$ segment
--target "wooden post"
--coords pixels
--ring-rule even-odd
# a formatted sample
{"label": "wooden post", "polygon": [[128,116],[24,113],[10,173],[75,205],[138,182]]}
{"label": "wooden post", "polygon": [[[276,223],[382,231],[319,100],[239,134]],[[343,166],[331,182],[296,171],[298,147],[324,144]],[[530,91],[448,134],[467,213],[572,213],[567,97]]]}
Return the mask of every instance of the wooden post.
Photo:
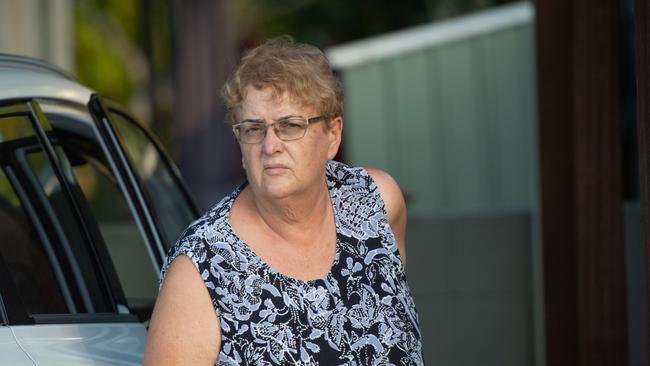
{"label": "wooden post", "polygon": [[614,0],[540,0],[536,2],[538,80],[542,238],[543,242],[547,361],[548,365],[626,365],[628,361],[627,338],[626,284],[624,256],[622,175],[620,138],[622,125],[620,109],[618,26],[618,3]]}
{"label": "wooden post", "polygon": [[648,359],[650,359],[650,106],[650,74],[648,70],[650,59],[650,25],[647,20],[650,15],[650,6],[646,0],[635,0],[635,46],[636,68],[637,112],[637,123],[639,154],[639,167],[641,210],[641,230],[645,249],[646,287],[646,296],[647,344]]}

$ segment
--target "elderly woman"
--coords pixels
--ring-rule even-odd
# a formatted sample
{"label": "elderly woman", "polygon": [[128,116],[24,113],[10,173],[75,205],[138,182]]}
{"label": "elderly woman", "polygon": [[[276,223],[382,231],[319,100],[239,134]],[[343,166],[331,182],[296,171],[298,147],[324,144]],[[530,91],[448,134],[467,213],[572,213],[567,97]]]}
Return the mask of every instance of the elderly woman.
{"label": "elderly woman", "polygon": [[268,42],[246,53],[224,88],[224,96],[235,135],[240,145],[247,180],[186,230],[170,253],[163,269],[163,281],[151,320],[144,364],[159,365],[295,365],[416,365],[423,364],[417,315],[404,273],[406,208],[400,189],[390,175],[378,170],[353,167],[333,161],[341,143],[343,94],[323,53],[315,47],[280,38]]}

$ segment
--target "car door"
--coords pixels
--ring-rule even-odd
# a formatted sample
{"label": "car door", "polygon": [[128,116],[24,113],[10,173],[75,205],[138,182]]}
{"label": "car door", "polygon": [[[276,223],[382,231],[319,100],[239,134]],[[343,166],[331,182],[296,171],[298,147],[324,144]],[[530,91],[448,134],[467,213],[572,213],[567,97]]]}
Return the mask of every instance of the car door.
{"label": "car door", "polygon": [[114,154],[113,158],[117,161],[121,161],[126,167],[131,180],[131,184],[139,190],[137,198],[142,206],[147,208],[148,220],[154,229],[156,241],[159,245],[158,252],[162,261],[171,247],[185,228],[198,217],[198,211],[176,167],[153,134],[139,123],[114,101],[93,94],[90,103],[90,110],[96,118]]}
{"label": "car door", "polygon": [[3,355],[3,363],[15,366],[33,366],[34,364],[27,354],[21,349],[16,341],[10,328],[4,325],[0,326],[0,354]]}
{"label": "car door", "polygon": [[110,253],[79,180],[83,160],[74,155],[64,147],[65,135],[54,129],[36,101],[32,99],[0,103],[0,313],[5,324],[0,335],[5,339],[12,338],[24,355],[37,364],[58,365],[82,364],[95,365],[123,364],[128,365],[140,364],[146,335],[146,328],[131,311]]}

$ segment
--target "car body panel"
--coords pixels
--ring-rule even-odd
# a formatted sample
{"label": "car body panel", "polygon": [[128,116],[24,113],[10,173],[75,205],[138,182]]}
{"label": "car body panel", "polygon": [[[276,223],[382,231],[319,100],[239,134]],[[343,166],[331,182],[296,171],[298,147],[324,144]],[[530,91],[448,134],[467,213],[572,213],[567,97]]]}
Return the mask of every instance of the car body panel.
{"label": "car body panel", "polygon": [[73,324],[26,326],[12,326],[16,339],[31,358],[39,365],[53,366],[58,365],[141,365],[143,360],[144,343],[146,338],[146,330],[143,324],[137,323],[101,323],[97,324]]}
{"label": "car body panel", "polygon": [[0,326],[0,353],[3,364],[15,366],[32,366],[35,364],[20,347],[15,338],[10,327],[4,326]]}

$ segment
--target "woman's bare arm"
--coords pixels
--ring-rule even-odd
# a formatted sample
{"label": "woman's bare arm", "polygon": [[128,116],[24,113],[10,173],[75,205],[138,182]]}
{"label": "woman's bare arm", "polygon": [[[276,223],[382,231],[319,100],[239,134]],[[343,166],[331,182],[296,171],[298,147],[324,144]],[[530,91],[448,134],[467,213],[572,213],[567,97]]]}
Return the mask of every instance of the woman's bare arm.
{"label": "woman's bare arm", "polygon": [[144,355],[144,365],[214,365],[220,350],[220,325],[207,290],[199,274],[188,257],[180,254],[169,267],[155,305],[150,323],[149,332]]}
{"label": "woman's bare arm", "polygon": [[385,205],[389,223],[395,236],[403,265],[406,266],[406,246],[405,239],[406,233],[407,211],[403,195],[396,181],[387,173],[381,170],[370,168],[366,168],[368,172],[375,182],[379,189],[380,193]]}

